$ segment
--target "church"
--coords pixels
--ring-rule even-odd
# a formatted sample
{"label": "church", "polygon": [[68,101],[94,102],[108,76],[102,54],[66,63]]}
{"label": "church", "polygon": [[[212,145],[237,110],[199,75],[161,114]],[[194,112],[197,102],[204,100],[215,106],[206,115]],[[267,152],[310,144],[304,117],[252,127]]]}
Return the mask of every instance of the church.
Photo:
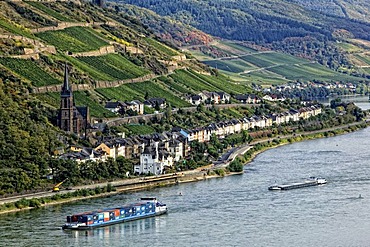
{"label": "church", "polygon": [[72,85],[69,85],[68,72],[67,64],[66,66],[65,64],[64,82],[62,86],[61,92],[61,96],[60,107],[58,115],[58,125],[60,129],[70,133],[73,133],[79,136],[81,135],[82,131],[86,131],[89,124],[90,115],[89,114],[89,108],[86,106],[75,106],[74,98],[73,94]]}

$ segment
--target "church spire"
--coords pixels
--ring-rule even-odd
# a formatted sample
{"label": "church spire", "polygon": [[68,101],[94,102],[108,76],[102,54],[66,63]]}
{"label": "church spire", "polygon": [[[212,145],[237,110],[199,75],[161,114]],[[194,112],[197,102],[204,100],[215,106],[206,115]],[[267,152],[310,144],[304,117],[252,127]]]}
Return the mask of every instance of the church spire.
{"label": "church spire", "polygon": [[70,96],[72,93],[72,88],[69,84],[68,74],[68,70],[67,63],[65,63],[64,81],[62,88],[61,94],[66,96]]}

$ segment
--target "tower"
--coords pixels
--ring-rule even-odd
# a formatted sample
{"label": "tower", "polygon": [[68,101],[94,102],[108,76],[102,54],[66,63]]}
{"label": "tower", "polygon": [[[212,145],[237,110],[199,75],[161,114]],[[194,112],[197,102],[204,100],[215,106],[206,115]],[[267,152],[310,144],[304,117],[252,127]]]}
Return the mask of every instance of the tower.
{"label": "tower", "polygon": [[73,121],[74,119],[74,101],[73,97],[72,86],[69,85],[68,74],[68,70],[67,65],[65,65],[64,82],[62,87],[61,94],[60,108],[58,120],[59,122],[59,127],[63,130],[69,132],[75,132],[73,127],[74,127]]}

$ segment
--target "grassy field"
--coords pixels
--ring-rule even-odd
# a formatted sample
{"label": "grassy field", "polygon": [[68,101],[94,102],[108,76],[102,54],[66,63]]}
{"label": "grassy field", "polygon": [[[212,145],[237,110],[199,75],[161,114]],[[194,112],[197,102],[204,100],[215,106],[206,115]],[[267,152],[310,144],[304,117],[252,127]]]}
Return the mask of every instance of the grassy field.
{"label": "grassy field", "polygon": [[124,127],[128,130],[129,134],[129,135],[150,134],[155,133],[155,129],[150,126],[146,125],[131,124],[129,125],[123,125],[123,127]]}
{"label": "grassy field", "polygon": [[27,59],[5,58],[0,58],[0,64],[1,64],[17,74],[22,77],[30,81],[33,85],[38,87],[47,85],[60,84],[61,82],[48,73],[46,72],[42,69],[33,61]]}
{"label": "grassy field", "polygon": [[55,31],[48,31],[36,34],[36,36],[46,41],[48,44],[53,45],[62,51],[77,52],[84,52],[96,50],[103,46],[109,45],[108,43],[99,37],[101,35],[97,33],[92,29],[84,27],[72,27],[61,30]]}

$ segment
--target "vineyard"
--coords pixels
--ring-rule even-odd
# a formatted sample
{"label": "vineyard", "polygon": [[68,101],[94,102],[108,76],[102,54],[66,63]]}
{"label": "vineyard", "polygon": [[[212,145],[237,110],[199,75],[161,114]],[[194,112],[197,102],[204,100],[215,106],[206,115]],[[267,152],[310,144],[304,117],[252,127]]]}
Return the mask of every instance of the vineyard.
{"label": "vineyard", "polygon": [[42,3],[31,1],[27,1],[27,5],[28,4],[40,10],[46,14],[51,16],[60,21],[70,22],[71,20],[71,18],[68,18],[61,14],[47,7]]}
{"label": "vineyard", "polygon": [[246,78],[250,81],[252,81],[259,84],[264,84],[277,85],[285,83],[289,81],[281,75],[274,73],[270,71],[264,70],[260,70],[262,71],[256,71],[240,75]]}
{"label": "vineyard", "polygon": [[98,36],[100,35],[90,28],[80,27],[71,27],[63,30],[53,31],[48,31],[36,34],[36,36],[42,39],[47,42],[51,45],[53,45],[62,51],[77,52],[85,52],[90,51],[97,50],[101,47],[109,44]]}
{"label": "vineyard", "polygon": [[43,70],[33,61],[25,59],[8,58],[2,57],[4,58],[0,58],[0,64],[1,64],[17,74],[22,77],[30,81],[33,85],[38,87],[47,85],[60,84],[61,82]]}
{"label": "vineyard", "polygon": [[240,58],[245,61],[258,67],[262,68],[269,67],[277,64],[273,62],[262,58],[259,57],[261,56],[255,55],[247,55],[245,56],[241,56]]}
{"label": "vineyard", "polygon": [[179,55],[179,53],[173,49],[167,46],[166,46],[159,42],[153,39],[149,38],[145,38],[145,40],[149,45],[153,47],[157,50],[169,56],[174,56]]}
{"label": "vineyard", "polygon": [[[121,55],[117,54],[109,54],[104,56],[84,57],[78,57],[78,60],[86,64],[91,68],[88,72],[93,79],[98,79],[105,78],[105,80],[113,81],[114,80],[122,80],[135,78],[143,76],[149,73],[149,71],[134,64]],[[95,72],[92,74],[90,74],[91,69]]]}
{"label": "vineyard", "polygon": [[161,86],[158,82],[146,81],[147,82],[134,83],[126,84],[119,87],[113,88],[96,89],[97,92],[104,96],[108,100],[127,101],[136,100],[140,100],[142,103],[145,99],[144,98],[146,94],[150,98],[165,98],[172,106],[177,107],[185,107],[190,105],[189,103],[174,94],[169,88]]}
{"label": "vineyard", "polygon": [[112,88],[101,88],[95,89],[98,93],[104,96],[107,100],[108,101],[127,101],[138,100],[143,101],[144,97],[142,93],[135,91],[128,87],[128,84],[126,84],[118,87]]}
{"label": "vineyard", "polygon": [[0,15],[0,28],[2,28],[10,33],[23,36],[30,38],[35,38],[35,37],[30,31],[19,25],[15,23],[12,23],[7,20],[3,19]]}
{"label": "vineyard", "polygon": [[159,84],[152,81],[148,81],[144,82],[138,83],[133,83],[126,85],[130,88],[135,91],[142,93],[143,97],[144,97],[147,92],[149,98],[165,98],[167,101],[167,103],[171,103],[172,106],[177,108],[190,106],[190,103],[189,103],[177,96],[173,94],[173,93],[169,88],[161,87]]}
{"label": "vineyard", "polygon": [[358,81],[362,78],[358,78],[336,72],[315,63],[311,64],[301,65],[285,65],[269,68],[268,70],[285,77],[290,80],[302,80],[307,81],[316,79],[320,80],[347,81]]}
{"label": "vineyard", "polygon": [[173,74],[169,76],[175,81],[181,84],[187,85],[191,90],[198,92],[200,92],[204,90],[209,91],[216,91],[219,89],[208,82],[201,79],[196,74],[189,71],[183,70],[178,70]]}
{"label": "vineyard", "polygon": [[110,111],[104,108],[104,106],[95,101],[89,96],[88,92],[76,91],[78,92],[74,92],[74,99],[76,103],[76,106],[88,106],[90,111],[90,115],[99,118],[104,118],[115,117],[116,115]]}
{"label": "vineyard", "polygon": [[234,83],[236,82],[231,81],[225,76],[224,75],[212,76],[200,74],[197,74],[197,78],[198,77],[204,81],[212,85],[216,88],[216,91],[221,91],[229,93],[236,93],[236,94],[240,93],[244,93],[247,91],[245,90],[250,90],[250,88],[248,89],[245,85]]}
{"label": "vineyard", "polygon": [[[207,64],[207,65],[217,69],[234,73],[240,73],[249,68],[253,68],[254,67],[250,66],[245,62],[240,59],[233,59],[232,61],[224,60],[215,60],[203,61],[203,63]],[[245,66],[243,65],[243,63],[248,66]]]}
{"label": "vineyard", "polygon": [[192,93],[192,92],[185,84],[174,81],[173,79],[169,77],[162,76],[158,78],[158,79],[161,83],[167,86],[170,90],[175,92],[178,94],[185,94]]}

